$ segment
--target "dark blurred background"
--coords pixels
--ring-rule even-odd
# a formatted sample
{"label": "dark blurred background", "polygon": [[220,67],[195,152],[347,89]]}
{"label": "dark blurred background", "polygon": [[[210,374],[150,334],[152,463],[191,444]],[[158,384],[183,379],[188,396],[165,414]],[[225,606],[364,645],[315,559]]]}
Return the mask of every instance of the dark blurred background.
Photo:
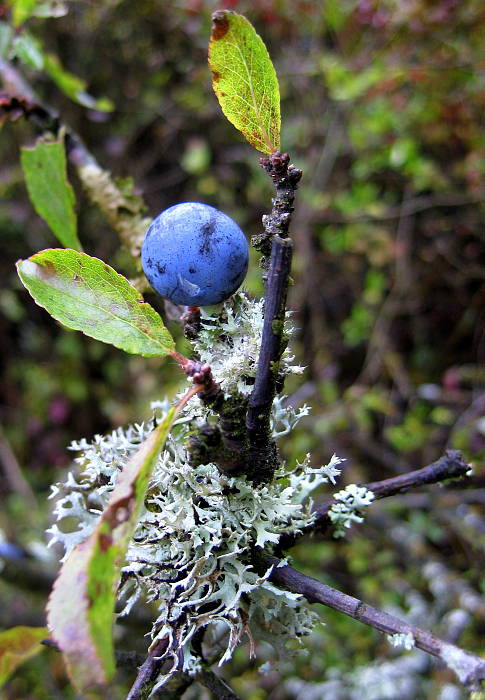
{"label": "dark blurred background", "polygon": [[[282,100],[282,147],[304,172],[291,231],[296,248],[290,304],[296,329],[293,349],[306,372],[284,389],[293,405],[311,404],[312,412],[283,448],[290,463],[311,451],[314,465],[327,462],[334,451],[347,459],[343,483],[381,479],[429,464],[450,447],[461,449],[477,469],[470,482],[403,496],[373,507],[367,519],[346,541],[316,543],[294,549],[295,562],[305,571],[370,602],[418,618],[446,635],[450,610],[461,609],[469,618],[455,641],[479,650],[485,611],[479,597],[485,538],[478,505],[484,501],[485,480],[479,464],[485,454],[484,208],[485,11],[481,0],[359,0],[291,1],[111,0],[104,2],[69,2],[67,15],[54,19],[31,18],[26,26],[68,70],[86,80],[91,95],[109,98],[116,108],[108,113],[86,109],[68,99],[42,72],[19,67],[34,89],[80,136],[99,162],[117,177],[133,177],[153,216],[174,203],[199,199],[232,215],[249,236],[261,231],[261,215],[270,209],[272,190],[256,153],[223,117],[212,91],[206,58],[211,12],[223,6],[245,14],[265,40],[279,76]],[[177,392],[179,377],[170,363],[131,356],[62,328],[32,302],[16,277],[14,262],[57,242],[29,203],[19,163],[19,147],[34,142],[33,126],[21,120],[4,124],[0,134],[0,340],[2,355],[0,414],[0,539],[18,546],[25,554],[15,567],[10,558],[0,573],[0,627],[43,623],[43,605],[56,562],[45,549],[49,484],[65,478],[70,465],[68,442],[150,416],[150,401]],[[327,626],[316,631],[311,658],[261,676],[243,648],[224,672],[242,698],[353,698],[351,672],[378,657],[382,664],[396,658],[380,635],[331,611],[321,611]],[[132,262],[97,208],[85,197],[73,168],[69,175],[77,194],[80,235],[84,250],[129,275]],[[20,669],[5,691],[5,698],[73,698],[57,655],[50,651]],[[462,697],[449,674],[426,663],[407,673],[416,685],[364,694],[368,698],[437,698],[457,700]],[[149,613],[141,613],[135,630],[120,631],[120,644],[143,651]],[[244,286],[255,296],[263,292],[256,257]],[[122,698],[130,675],[122,676],[108,697]],[[314,686],[340,677],[343,690]],[[183,342],[176,323],[169,328]]]}

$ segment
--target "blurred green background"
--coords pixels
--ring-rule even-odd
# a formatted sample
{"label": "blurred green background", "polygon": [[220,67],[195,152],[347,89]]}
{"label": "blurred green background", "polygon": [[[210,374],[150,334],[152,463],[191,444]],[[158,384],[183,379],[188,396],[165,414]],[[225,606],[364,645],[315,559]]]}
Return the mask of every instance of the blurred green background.
{"label": "blurred green background", "polygon": [[[485,17],[482,0],[358,0],[152,1],[65,2],[66,15],[53,18],[32,17],[17,29],[17,36],[31,35],[68,70],[86,81],[90,95],[112,101],[114,111],[91,110],[72,101],[32,58],[17,66],[36,91],[80,136],[99,162],[117,177],[132,177],[153,216],[176,202],[199,199],[232,215],[249,236],[261,231],[261,217],[271,206],[272,186],[258,165],[258,155],[223,117],[211,87],[206,59],[211,13],[222,6],[244,13],[263,37],[275,65],[282,94],[283,148],[304,172],[291,231],[296,248],[290,304],[296,329],[294,350],[306,373],[284,388],[292,405],[311,404],[312,412],[282,448],[289,462],[312,452],[314,465],[327,462],[334,451],[347,459],[343,483],[381,479],[429,464],[450,447],[461,449],[475,465],[475,474],[467,484],[454,484],[380,502],[346,540],[305,543],[293,550],[295,565],[323,581],[429,627],[476,652],[484,631],[485,604],[479,596],[485,537],[478,510],[485,496],[485,476],[479,465],[485,454],[485,288],[484,203]],[[57,242],[29,203],[19,161],[19,147],[34,142],[33,125],[21,119],[5,122],[0,133],[0,338],[2,361],[0,412],[0,538],[27,552],[21,560],[0,559],[0,627],[44,623],[43,609],[57,558],[45,548],[50,484],[65,477],[70,465],[68,442],[150,417],[150,401],[176,392],[181,382],[172,362],[133,357],[60,327],[30,299],[16,277],[14,262]],[[399,658],[381,635],[334,612],[322,609],[322,625],[309,642],[310,655],[297,660],[291,650],[278,669],[262,676],[257,667],[272,655],[264,646],[259,661],[249,662],[246,647],[222,671],[243,699],[381,698],[463,698],[451,675],[417,652],[399,677]],[[58,653],[47,651],[21,668],[3,691],[5,699],[73,698]],[[87,200],[73,169],[69,176],[77,195],[80,235],[85,250],[129,275],[132,261],[96,207]],[[118,631],[120,648],[145,650],[150,612],[144,612]],[[134,673],[121,673],[105,698],[124,698]],[[256,257],[244,286],[255,296],[263,292]],[[450,623],[452,610],[462,610],[462,627]],[[9,21],[9,9],[0,9],[2,26]],[[186,697],[209,697],[199,687]],[[169,327],[184,346],[176,322]],[[146,296],[161,311],[162,302]]]}

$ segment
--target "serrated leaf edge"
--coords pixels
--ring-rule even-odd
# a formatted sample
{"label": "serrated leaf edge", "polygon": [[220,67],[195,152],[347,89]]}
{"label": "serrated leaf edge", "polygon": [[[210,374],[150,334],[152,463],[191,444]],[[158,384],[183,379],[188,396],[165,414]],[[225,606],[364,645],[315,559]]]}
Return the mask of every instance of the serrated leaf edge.
{"label": "serrated leaf edge", "polygon": [[[147,302],[146,302],[141,294],[134,286],[130,284],[129,280],[99,258],[71,248],[51,248],[40,252],[59,251],[71,251],[92,260],[96,260],[111,270],[117,277],[125,282],[136,292],[137,296],[134,301],[145,305],[152,310],[160,320],[164,329],[172,342],[172,351],[175,346],[173,339],[163,323],[163,321],[154,308]],[[115,342],[101,340],[93,335],[89,334],[81,328],[76,328],[67,324],[61,319],[49,311],[47,307],[36,299],[22,279],[20,264],[27,262],[32,262],[37,265],[42,266],[33,259],[42,253],[37,253],[26,259],[20,259],[15,263],[18,274],[26,289],[37,305],[46,310],[50,316],[63,325],[73,330],[79,331],[88,337],[114,346],[124,351],[127,351]],[[163,350],[163,346],[155,339],[145,333],[137,326],[123,318],[121,318],[103,308],[92,304],[91,306],[116,319],[120,320],[138,331],[139,333],[144,335],[155,344],[159,344]],[[158,356],[165,356],[170,353],[170,350],[164,351],[163,354]],[[71,296],[76,299],[75,295],[71,294],[65,296]],[[152,357],[156,355],[143,355]],[[139,353],[130,353],[133,354],[141,354]]]}

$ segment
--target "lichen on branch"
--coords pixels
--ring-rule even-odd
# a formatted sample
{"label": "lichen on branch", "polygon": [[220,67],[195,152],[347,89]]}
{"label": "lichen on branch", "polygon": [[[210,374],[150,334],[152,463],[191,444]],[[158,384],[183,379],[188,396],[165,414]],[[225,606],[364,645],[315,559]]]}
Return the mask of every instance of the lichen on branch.
{"label": "lichen on branch", "polygon": [[[126,615],[142,595],[153,602],[159,610],[151,631],[154,644],[167,637],[166,660],[174,659],[172,666],[159,681],[161,685],[175,670],[193,674],[200,670],[202,661],[192,641],[198,631],[212,625],[227,629],[226,647],[217,661],[221,664],[229,659],[239,642],[246,638],[265,639],[284,655],[287,642],[309,634],[316,620],[297,595],[280,589],[268,582],[271,566],[261,573],[254,568],[254,551],[271,553],[284,533],[298,531],[312,521],[310,494],[320,485],[334,481],[339,461],[335,456],[327,466],[313,468],[308,459],[290,469],[281,466],[273,482],[256,486],[244,476],[234,477],[222,474],[215,464],[209,463],[193,467],[189,462],[185,443],[195,426],[207,419],[207,409],[193,398],[182,410],[153,473],[142,513],[127,552],[119,593]],[[65,484],[57,484],[54,488],[56,522],[50,530],[53,542],[62,542],[67,553],[94,530],[126,463],[154,427],[151,421],[95,438],[91,443],[85,440],[73,444],[72,449],[78,452],[79,473],[69,475]],[[66,518],[77,523],[78,530],[63,532]],[[158,410],[166,407],[164,402],[155,407],[155,422],[159,420]],[[183,668],[179,668],[180,654],[184,659]]]}
{"label": "lichen on branch", "polygon": [[[140,256],[141,246],[147,230],[151,223],[152,219],[144,215],[146,208],[142,199],[136,192],[131,179],[115,181],[110,173],[94,162],[78,166],[78,174],[87,192],[89,198],[93,203],[97,204],[110,224],[119,236],[122,243],[126,246],[137,263],[137,267],[141,270]],[[71,155],[75,160],[75,152]]]}

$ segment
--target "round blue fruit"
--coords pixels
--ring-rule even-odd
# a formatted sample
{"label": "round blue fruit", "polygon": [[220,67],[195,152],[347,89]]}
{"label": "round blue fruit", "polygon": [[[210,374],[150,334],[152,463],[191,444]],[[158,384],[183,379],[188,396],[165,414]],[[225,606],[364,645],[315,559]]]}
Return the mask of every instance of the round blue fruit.
{"label": "round blue fruit", "polygon": [[192,306],[206,306],[219,303],[231,296],[241,284],[247,272],[249,254],[247,241],[242,231],[230,217],[211,206],[196,202],[185,202],[166,209],[150,225],[142,245],[142,263],[145,274],[152,287],[162,296],[177,304]]}

